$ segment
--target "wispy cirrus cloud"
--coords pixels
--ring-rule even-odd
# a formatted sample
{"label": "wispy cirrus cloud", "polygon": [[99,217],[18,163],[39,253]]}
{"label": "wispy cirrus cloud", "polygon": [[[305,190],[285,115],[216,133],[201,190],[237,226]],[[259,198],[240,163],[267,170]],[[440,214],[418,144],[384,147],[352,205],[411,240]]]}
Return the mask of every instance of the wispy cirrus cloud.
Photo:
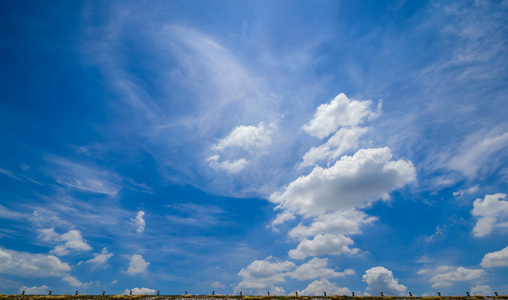
{"label": "wispy cirrus cloud", "polygon": [[508,133],[503,130],[506,126],[502,126],[488,131],[482,130],[468,136],[459,147],[459,152],[450,159],[447,164],[449,168],[459,171],[468,177],[473,178],[479,174],[496,170],[499,166],[506,163],[501,156],[500,160],[493,157],[495,153],[497,153],[508,146]]}
{"label": "wispy cirrus cloud", "polygon": [[46,160],[51,164],[48,168],[48,172],[56,181],[65,186],[71,188],[75,188],[82,191],[100,194],[105,194],[110,196],[114,196],[123,188],[122,179],[117,173],[94,165],[79,163],[62,157],[52,156],[46,156]]}

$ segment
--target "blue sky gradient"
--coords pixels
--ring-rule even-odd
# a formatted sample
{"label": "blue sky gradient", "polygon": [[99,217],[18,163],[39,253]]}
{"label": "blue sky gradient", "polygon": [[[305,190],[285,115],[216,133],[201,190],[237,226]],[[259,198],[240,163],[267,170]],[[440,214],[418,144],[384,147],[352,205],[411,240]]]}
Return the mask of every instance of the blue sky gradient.
{"label": "blue sky gradient", "polygon": [[438,292],[450,295],[508,293],[508,155],[508,99],[508,2],[500,1],[3,1],[0,5],[0,96],[0,293],[64,293],[113,294],[132,293],[191,294],[267,294],[337,294],[434,295]]}

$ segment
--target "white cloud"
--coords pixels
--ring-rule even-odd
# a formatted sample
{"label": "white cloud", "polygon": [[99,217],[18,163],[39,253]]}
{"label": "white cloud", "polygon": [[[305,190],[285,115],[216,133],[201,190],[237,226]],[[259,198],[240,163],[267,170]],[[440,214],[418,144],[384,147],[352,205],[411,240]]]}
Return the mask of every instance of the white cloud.
{"label": "white cloud", "polygon": [[[222,101],[233,101],[237,97],[242,98],[250,94],[258,94],[255,80],[249,75],[240,62],[236,60],[232,54],[211,38],[195,30],[175,25],[165,26],[165,30],[154,42],[158,43],[157,47],[161,47],[168,50],[174,54],[178,59],[179,65],[179,69],[175,69],[172,73],[171,79],[182,84],[187,85],[189,89],[202,91],[203,102],[209,102],[210,93],[215,93],[216,99],[225,99]],[[171,41],[169,48],[167,41]],[[202,89],[206,87],[205,91]]]}
{"label": "white cloud", "polygon": [[477,285],[471,288],[471,295],[476,295],[491,296],[493,295],[491,287],[488,285]]}
{"label": "white cloud", "polygon": [[57,182],[68,187],[75,188],[83,191],[100,194],[115,196],[122,187],[122,178],[116,173],[87,164],[87,165],[76,163],[60,157],[52,156],[47,156],[46,160],[52,163],[53,167],[48,173],[55,178]]}
{"label": "white cloud", "polygon": [[329,138],[327,142],[317,147],[311,148],[303,157],[303,162],[299,165],[302,167],[307,166],[311,166],[320,161],[325,159],[329,161],[336,159],[342,154],[350,150],[358,148],[358,139],[369,130],[366,128],[355,127],[351,128],[340,128],[333,136]]}
{"label": "white cloud", "polygon": [[105,268],[108,266],[107,263],[108,259],[112,256],[113,256],[113,253],[108,253],[107,248],[103,248],[100,253],[94,253],[94,257],[91,259],[85,262],[85,263],[92,264],[94,269],[95,268]]}
{"label": "white cloud", "polygon": [[298,280],[306,280],[319,278],[323,279],[337,277],[342,277],[348,275],[354,275],[355,273],[353,269],[348,269],[343,272],[337,272],[329,268],[328,267],[328,258],[321,259],[316,257],[309,261],[299,266],[293,271],[287,275]]}
{"label": "white cloud", "polygon": [[289,251],[289,257],[296,259],[303,259],[310,256],[332,255],[349,254],[354,254],[360,251],[358,248],[350,248],[348,247],[354,243],[352,239],[343,235],[327,234],[319,234],[314,237],[314,239],[310,240],[305,239],[301,241],[297,248]]}
{"label": "white cloud", "polygon": [[337,96],[328,104],[323,104],[318,107],[314,116],[315,117],[301,128],[312,135],[322,139],[328,136],[342,126],[355,127],[363,122],[364,118],[375,115],[369,108],[372,102],[370,101],[357,101],[348,99],[345,94],[342,93]]}
{"label": "white cloud", "polygon": [[396,296],[405,294],[407,288],[403,285],[398,283],[398,279],[394,278],[392,271],[389,270],[383,267],[379,266],[380,267],[374,267],[366,271],[362,278],[363,282],[364,282],[368,285],[367,290],[374,294],[382,292],[386,295],[396,295]]}
{"label": "white cloud", "polygon": [[241,158],[235,161],[231,162],[229,160],[223,161],[218,161],[220,160],[220,156],[219,155],[215,155],[208,158],[207,161],[212,168],[218,170],[223,170],[229,173],[237,173],[244,169],[248,162],[245,158]]}
{"label": "white cloud", "polygon": [[226,287],[221,283],[217,281],[216,281],[212,283],[211,286],[213,288],[222,289]]}
{"label": "white cloud", "polygon": [[124,295],[130,295],[131,290],[132,291],[132,295],[154,295],[156,291],[157,290],[146,288],[137,288],[137,287],[130,290],[126,288],[123,294]]}
{"label": "white cloud", "polygon": [[314,236],[318,234],[323,234],[327,233],[336,234],[356,234],[360,233],[360,227],[363,225],[369,224],[377,220],[377,217],[370,217],[361,211],[355,210],[346,210],[344,211],[338,211],[322,215],[314,218],[309,226],[305,226],[300,224],[289,231],[289,236],[295,238],[299,238],[307,236]]}
{"label": "white cloud", "polygon": [[9,209],[1,205],[0,206],[0,218],[4,219],[13,220],[22,220],[27,218],[27,215]]}
{"label": "white cloud", "polygon": [[143,232],[145,228],[145,221],[142,217],[146,214],[145,213],[144,211],[139,211],[135,219],[131,219],[131,220],[136,228],[136,231],[139,233]]}
{"label": "white cloud", "polygon": [[335,284],[330,282],[326,279],[322,279],[320,280],[316,280],[309,284],[303,291],[299,292],[299,295],[306,296],[322,296],[326,291],[327,296],[336,295],[351,295],[351,291],[347,288],[338,288]]}
{"label": "white cloud", "polygon": [[275,123],[271,123],[267,128],[262,121],[257,127],[253,126],[238,126],[233,129],[229,135],[225,138],[220,140],[218,144],[213,147],[213,149],[218,150],[223,150],[228,147],[237,147],[242,148],[245,150],[249,150],[253,148],[257,148],[266,146],[271,144],[271,139],[270,135],[276,127]]}
{"label": "white cloud", "polygon": [[36,277],[57,276],[61,276],[72,269],[68,264],[63,262],[58,258],[52,255],[35,254],[24,252],[13,251],[13,250],[0,249],[0,273],[5,274],[9,274],[22,277]]}
{"label": "white cloud", "polygon": [[65,244],[61,244],[56,246],[51,252],[57,255],[62,256],[69,254],[71,250],[80,251],[87,251],[93,249],[83,239],[79,230],[70,230],[66,233],[60,235],[54,231],[54,228],[40,229],[38,238],[44,241],[65,241]]}
{"label": "white cloud", "polygon": [[477,175],[479,171],[488,166],[492,170],[496,168],[490,163],[488,163],[492,155],[508,146],[508,132],[504,132],[504,127],[499,127],[487,132],[479,132],[472,135],[465,140],[459,147],[460,153],[450,159],[447,165],[452,169],[457,170],[471,178]]}
{"label": "white cloud", "polygon": [[478,217],[477,223],[473,229],[474,236],[478,237],[482,237],[490,234],[494,228],[499,227],[508,228],[508,201],[501,199],[506,199],[507,195],[502,193],[498,193],[500,194],[486,195],[483,200],[479,198],[474,201],[473,206],[472,215]]}
{"label": "white cloud", "polygon": [[130,260],[129,267],[127,271],[128,274],[133,275],[141,273],[145,273],[147,272],[147,268],[150,264],[151,263],[145,261],[141,255],[135,254],[130,258]]}
{"label": "white cloud", "polygon": [[39,287],[25,287],[27,286],[22,287],[18,290],[18,294],[22,294],[23,290],[25,293],[25,295],[44,295],[48,294],[49,288],[48,286],[44,285],[43,285]]}
{"label": "white cloud", "polygon": [[326,169],[316,166],[310,174],[298,178],[292,182],[281,192],[274,193],[269,197],[270,201],[278,204],[277,208],[291,211],[307,217],[318,216],[328,212],[362,207],[378,199],[389,199],[388,193],[393,190],[415,180],[416,172],[412,163],[404,160],[393,161],[391,152],[389,148],[379,148],[375,149],[362,149],[352,156],[344,156],[332,166]]}
{"label": "white cloud", "polygon": [[63,277],[62,280],[66,282],[70,285],[74,287],[80,287],[84,284],[82,282],[75,277],[70,275],[67,275]]}
{"label": "white cloud", "polygon": [[428,277],[429,282],[432,283],[432,287],[434,288],[451,286],[453,282],[471,281],[482,278],[487,273],[481,269],[468,269],[463,267],[441,266],[434,269],[422,269],[418,271],[418,274]]}
{"label": "white cloud", "polygon": [[245,268],[242,268],[238,274],[243,280],[236,286],[234,288],[235,293],[242,291],[247,294],[264,294],[268,291],[275,295],[277,290],[283,292],[284,290],[273,285],[277,283],[285,282],[285,276],[297,266],[292,262],[288,261],[278,262],[280,261],[272,261],[271,256],[264,260],[256,260]]}
{"label": "white cloud", "polygon": [[473,186],[464,190],[459,190],[455,192],[453,192],[453,196],[456,198],[459,198],[465,195],[477,193],[479,189],[479,187],[480,186],[476,185],[474,186]]}
{"label": "white cloud", "polygon": [[505,248],[499,251],[488,253],[484,256],[480,264],[480,266],[484,268],[497,267],[504,267],[508,266],[508,247],[505,247]]}

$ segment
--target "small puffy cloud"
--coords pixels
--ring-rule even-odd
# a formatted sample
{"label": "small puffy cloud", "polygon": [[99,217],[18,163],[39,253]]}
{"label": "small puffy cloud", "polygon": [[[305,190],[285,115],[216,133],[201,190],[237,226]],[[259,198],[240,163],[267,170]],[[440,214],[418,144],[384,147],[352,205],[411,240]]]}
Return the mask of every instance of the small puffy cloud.
{"label": "small puffy cloud", "polygon": [[229,173],[237,173],[244,169],[248,162],[245,158],[241,158],[232,162],[228,160],[224,161],[220,161],[220,157],[219,155],[215,155],[208,158],[207,161],[209,163],[210,167],[216,170],[221,170],[225,171]]}
{"label": "small puffy cloud", "polygon": [[43,295],[48,294],[49,288],[48,286],[44,285],[43,285],[39,287],[25,287],[27,286],[22,287],[18,290],[18,294],[22,294],[23,290],[25,293],[25,295]]}
{"label": "small puffy cloud", "polygon": [[459,198],[464,196],[465,195],[473,194],[479,191],[479,186],[477,185],[474,186],[473,186],[464,190],[458,190],[455,192],[453,192],[453,196],[456,198]]}
{"label": "small puffy cloud", "polygon": [[418,274],[427,277],[433,288],[446,287],[451,286],[453,282],[462,282],[476,280],[481,278],[486,275],[485,271],[481,269],[470,269],[462,267],[441,266],[434,269],[422,269],[418,271]]}
{"label": "small puffy cloud", "polygon": [[264,260],[256,260],[245,268],[242,268],[238,274],[243,280],[236,286],[234,288],[235,293],[242,291],[252,294],[264,294],[268,291],[275,295],[277,291],[284,293],[283,289],[274,286],[275,283],[285,282],[285,276],[297,266],[292,262],[288,261],[278,262],[280,261],[271,261],[272,257],[269,257]]}
{"label": "small puffy cloud", "polygon": [[319,296],[324,295],[325,291],[329,295],[350,295],[351,291],[347,288],[344,287],[342,288],[337,287],[335,284],[330,282],[326,279],[322,279],[320,280],[316,280],[309,284],[304,290],[299,292],[300,295],[305,296]]}
{"label": "small puffy cloud", "polygon": [[480,264],[480,266],[484,268],[497,267],[507,267],[508,265],[508,247],[505,247],[505,248],[499,251],[492,252],[485,255]]}
{"label": "small puffy cloud", "polygon": [[508,228],[508,201],[506,201],[507,194],[499,193],[498,194],[486,195],[483,200],[479,198],[474,201],[473,206],[472,215],[478,218],[477,223],[473,229],[473,235],[477,237],[482,237],[490,234],[494,228]]}
{"label": "small puffy cloud", "polygon": [[354,243],[352,239],[343,235],[325,234],[319,234],[314,237],[314,239],[310,240],[305,239],[301,241],[297,248],[289,251],[289,257],[296,259],[303,259],[310,256],[332,255],[349,254],[354,254],[360,251],[357,247],[352,249],[348,247]]}
{"label": "small puffy cloud", "polygon": [[135,219],[131,219],[131,220],[136,228],[136,231],[139,233],[143,232],[145,228],[145,221],[142,217],[146,214],[145,213],[144,211],[139,211]]}
{"label": "small puffy cloud", "polygon": [[358,139],[367,132],[368,128],[353,127],[355,128],[341,128],[325,143],[317,147],[311,148],[303,157],[303,162],[299,165],[302,167],[307,166],[311,166],[320,161],[325,159],[329,161],[334,160],[347,151],[358,148]]}
{"label": "small puffy cloud", "polygon": [[278,204],[277,208],[296,213],[306,217],[315,217],[325,213],[362,207],[378,199],[389,199],[389,192],[415,180],[416,172],[412,163],[404,160],[393,161],[390,149],[386,148],[362,149],[352,156],[344,156],[332,166],[326,169],[316,166],[309,175],[299,177],[288,185],[282,192],[273,193],[268,199],[272,202]]}
{"label": "small puffy cloud", "polygon": [[217,281],[216,281],[212,283],[211,286],[213,288],[222,289],[226,287],[221,283]]}
{"label": "small puffy cloud", "polygon": [[277,126],[273,123],[266,127],[262,121],[257,127],[253,126],[239,126],[235,127],[229,135],[225,138],[220,140],[218,144],[213,147],[213,149],[218,150],[223,150],[228,147],[238,147],[247,150],[254,148],[264,147],[271,144],[271,138],[270,136],[276,127]]}
{"label": "small puffy cloud", "polygon": [[146,273],[147,269],[147,268],[150,264],[151,263],[145,261],[141,255],[135,254],[134,253],[130,259],[129,267],[127,271],[127,274],[133,275],[142,273]]}
{"label": "small puffy cloud", "polygon": [[59,256],[63,256],[69,254],[71,250],[78,251],[88,251],[92,249],[91,246],[84,241],[79,230],[70,230],[66,233],[60,235],[54,231],[54,228],[40,229],[38,238],[44,241],[64,241],[65,243],[56,246],[51,252]]}
{"label": "small puffy cloud", "polygon": [[146,288],[137,288],[137,287],[130,290],[126,288],[123,294],[124,295],[130,295],[131,290],[132,291],[132,295],[154,295],[156,291],[157,290]]}
{"label": "small puffy cloud", "polygon": [[103,248],[100,253],[94,253],[94,257],[91,259],[85,262],[85,263],[90,264],[95,268],[105,268],[108,266],[107,263],[108,259],[112,256],[113,256],[113,253],[108,253],[107,248]]}
{"label": "small puffy cloud", "polygon": [[84,284],[82,282],[75,277],[70,275],[67,275],[63,277],[62,280],[66,282],[70,285],[74,287],[80,287]]}
{"label": "small puffy cloud", "polygon": [[322,215],[314,218],[309,226],[305,226],[301,224],[298,225],[289,231],[289,237],[298,238],[309,236],[314,236],[318,234],[325,234],[325,233],[346,235],[347,234],[356,234],[360,233],[360,227],[363,225],[369,224],[377,220],[377,217],[371,217],[360,211],[352,209],[353,210],[339,211]]}
{"label": "small puffy cloud", "polygon": [[474,295],[479,295],[488,296],[493,295],[491,287],[488,285],[478,285],[471,288],[471,294]]}
{"label": "small puffy cloud", "polygon": [[337,272],[329,268],[328,267],[328,258],[321,259],[316,257],[309,261],[299,266],[293,271],[287,275],[298,280],[306,280],[319,278],[323,279],[337,277],[342,277],[348,275],[354,275],[355,273],[353,269],[348,269],[343,272]]}
{"label": "small puffy cloud", "polygon": [[313,119],[303,126],[302,129],[308,133],[321,139],[326,137],[337,130],[340,127],[354,127],[362,123],[366,117],[374,117],[375,115],[369,108],[372,103],[371,101],[358,101],[348,99],[345,94],[342,93],[337,96],[328,104],[322,104],[317,109]]}
{"label": "small puffy cloud", "polygon": [[401,295],[405,294],[406,286],[399,284],[397,279],[393,277],[393,272],[383,267],[379,266],[380,267],[374,267],[366,271],[362,278],[363,282],[364,282],[368,285],[367,290],[374,294],[381,292],[387,295]]}
{"label": "small puffy cloud", "polygon": [[21,277],[36,277],[61,276],[72,269],[68,264],[63,262],[55,256],[51,255],[35,254],[3,249],[0,248],[0,273],[5,274],[9,274]]}

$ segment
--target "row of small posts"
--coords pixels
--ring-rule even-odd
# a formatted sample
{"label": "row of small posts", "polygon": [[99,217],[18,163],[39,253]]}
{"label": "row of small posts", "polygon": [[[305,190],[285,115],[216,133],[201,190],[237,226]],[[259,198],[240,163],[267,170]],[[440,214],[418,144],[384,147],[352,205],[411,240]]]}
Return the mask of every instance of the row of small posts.
{"label": "row of small posts", "polygon": [[[383,297],[384,297],[384,293],[382,292],[380,292],[380,296]],[[412,292],[409,292],[409,296],[412,297],[414,297],[413,296]],[[466,292],[468,298],[469,296],[470,298],[470,292]],[[352,297],[355,297],[355,292],[352,292]],[[441,293],[439,292],[437,292],[438,296],[441,297]],[[496,297],[498,296],[498,292],[494,292]],[[328,296],[327,295],[325,291],[324,293],[324,297]],[[295,295],[298,296],[298,291],[297,292],[296,290]],[[270,296],[270,292],[268,290],[268,296]],[[240,296],[242,296],[242,292],[240,292]]]}
{"label": "row of small posts", "polygon": [[[412,297],[413,297],[412,292],[409,292],[409,296]],[[468,298],[469,296],[470,298],[470,292],[466,292]],[[103,291],[102,296],[106,295],[106,291]],[[381,297],[385,296],[384,295],[383,292],[380,292]],[[352,293],[352,297],[355,297],[355,293],[353,291]],[[161,295],[160,294],[160,291],[157,291],[157,296]],[[441,293],[439,292],[437,292],[438,296],[441,297]],[[79,295],[79,291],[76,291],[75,295]],[[498,292],[495,292],[495,296],[497,297],[498,296]],[[49,294],[50,295],[52,295],[52,291],[50,289]],[[243,296],[243,294],[241,290],[240,292],[240,296]],[[324,293],[324,297],[328,296],[327,295],[325,291]],[[22,295],[25,295],[25,291],[22,291]],[[212,296],[216,294],[214,293],[216,292],[212,291]],[[187,296],[188,295],[187,291],[185,291],[185,295]],[[296,290],[295,295],[298,296],[298,291],[297,292]],[[270,296],[270,291],[268,291],[268,296]],[[132,297],[132,291],[131,289],[130,294]]]}

